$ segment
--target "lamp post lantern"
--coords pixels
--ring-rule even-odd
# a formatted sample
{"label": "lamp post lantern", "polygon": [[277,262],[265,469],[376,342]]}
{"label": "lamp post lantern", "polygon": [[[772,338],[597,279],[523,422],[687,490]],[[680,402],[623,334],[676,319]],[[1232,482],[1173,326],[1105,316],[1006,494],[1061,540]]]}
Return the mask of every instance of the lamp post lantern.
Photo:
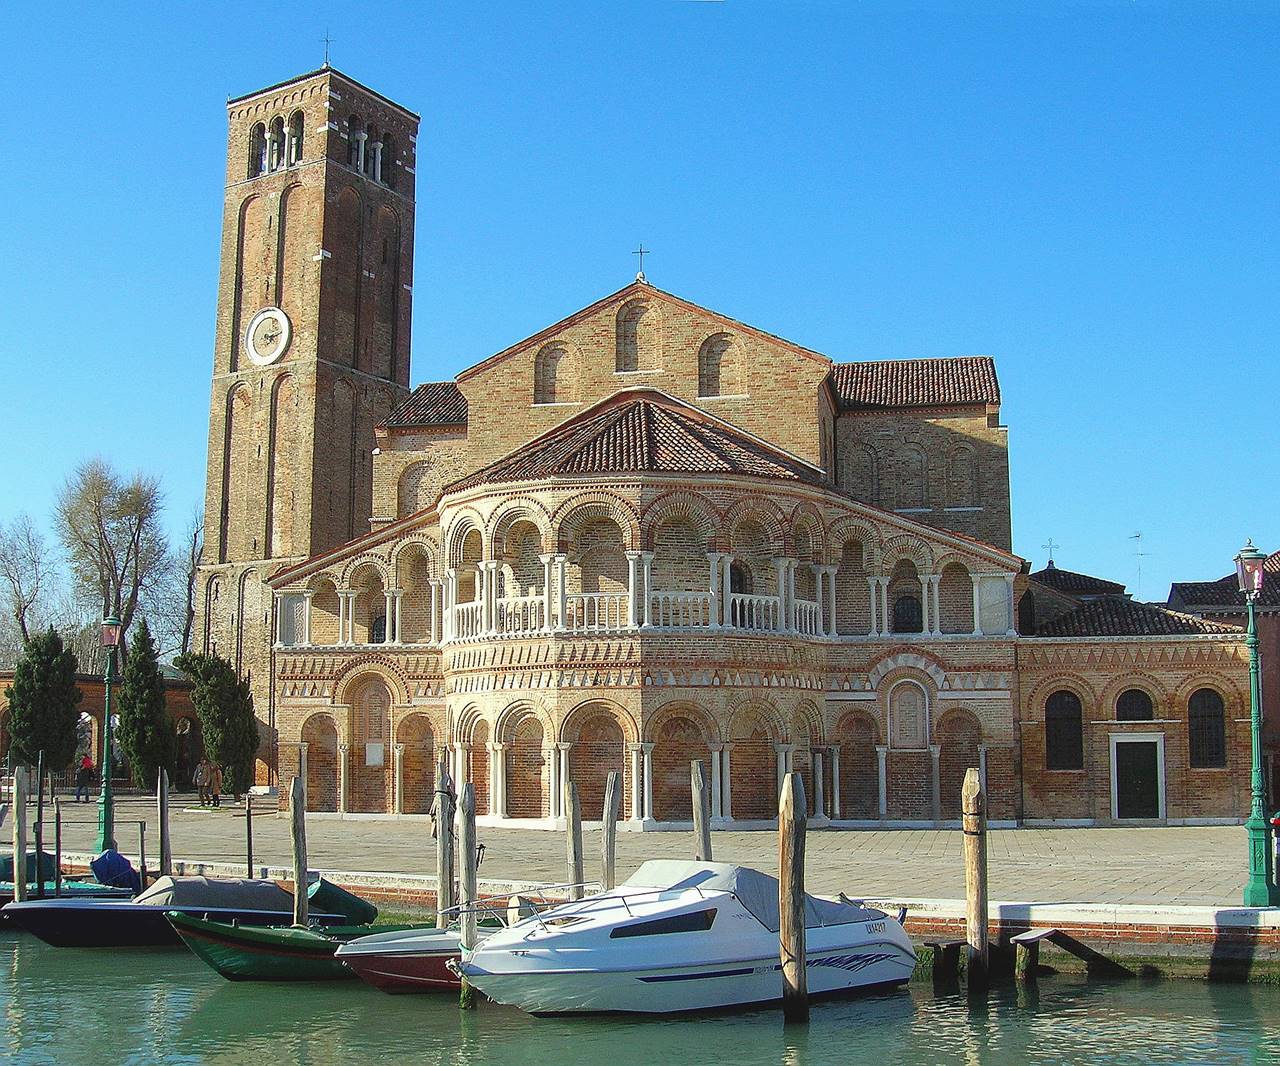
{"label": "lamp post lantern", "polygon": [[100,852],[116,848],[114,832],[114,809],[111,780],[112,768],[112,715],[111,696],[112,684],[115,679],[116,655],[120,639],[122,626],[120,620],[112,615],[103,619],[101,627],[101,645],[106,654],[104,674],[104,716],[103,747],[101,763],[102,780],[99,798],[99,830],[97,847]]}
{"label": "lamp post lantern", "polygon": [[1245,598],[1247,610],[1246,646],[1249,654],[1252,764],[1251,775],[1251,810],[1245,825],[1248,837],[1249,873],[1243,896],[1244,906],[1263,907],[1280,905],[1280,893],[1275,882],[1274,859],[1271,844],[1269,827],[1264,808],[1264,782],[1262,762],[1259,644],[1256,630],[1255,601],[1262,588],[1266,555],[1254,547],[1251,539],[1235,558],[1239,588]]}

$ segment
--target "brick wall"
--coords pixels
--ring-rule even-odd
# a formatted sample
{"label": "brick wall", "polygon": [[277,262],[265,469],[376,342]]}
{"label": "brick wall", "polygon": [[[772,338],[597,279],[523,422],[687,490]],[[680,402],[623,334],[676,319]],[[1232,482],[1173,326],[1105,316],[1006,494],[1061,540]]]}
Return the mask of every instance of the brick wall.
{"label": "brick wall", "polygon": [[424,814],[429,812],[433,798],[436,751],[435,740],[428,717],[421,714],[412,714],[402,720],[397,727],[397,743],[404,744],[401,770],[403,786],[402,814]]}
{"label": "brick wall", "polygon": [[666,718],[656,731],[651,758],[652,762],[654,817],[661,821],[688,821],[692,819],[691,760],[704,759],[710,773],[710,752],[700,728],[692,719],[679,715]]}
{"label": "brick wall", "polygon": [[536,818],[549,816],[547,789],[548,781],[543,731],[536,718],[528,717],[518,725],[508,753],[508,814],[516,818]]}

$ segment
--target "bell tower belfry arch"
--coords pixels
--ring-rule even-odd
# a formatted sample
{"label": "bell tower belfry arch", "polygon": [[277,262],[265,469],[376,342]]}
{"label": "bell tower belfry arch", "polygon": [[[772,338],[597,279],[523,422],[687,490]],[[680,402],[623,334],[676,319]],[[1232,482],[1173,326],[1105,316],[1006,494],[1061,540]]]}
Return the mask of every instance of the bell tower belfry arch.
{"label": "bell tower belfry arch", "polygon": [[273,627],[270,592],[262,582],[273,571],[366,533],[371,512],[373,427],[408,394],[417,115],[329,66],[229,101],[226,180],[208,441],[204,553],[198,576],[194,647],[226,656],[252,684],[263,735],[258,781],[274,772],[273,706],[270,686]]}

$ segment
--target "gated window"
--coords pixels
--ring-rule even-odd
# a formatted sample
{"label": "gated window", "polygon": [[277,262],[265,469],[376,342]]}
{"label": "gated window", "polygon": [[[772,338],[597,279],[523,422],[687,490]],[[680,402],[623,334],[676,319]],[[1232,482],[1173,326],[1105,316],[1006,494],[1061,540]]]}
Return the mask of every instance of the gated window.
{"label": "gated window", "polygon": [[917,633],[923,630],[921,599],[914,595],[903,595],[896,599],[893,606],[892,633]]}
{"label": "gated window", "polygon": [[1080,700],[1073,692],[1061,690],[1052,694],[1046,702],[1045,713],[1046,740],[1045,745],[1046,770],[1083,770],[1083,749],[1082,708]]}
{"label": "gated window", "polygon": [[1196,691],[1190,698],[1188,708],[1189,746],[1190,765],[1194,768],[1225,768],[1227,764],[1225,740],[1225,715],[1222,697],[1212,689],[1205,688]]}
{"label": "gated window", "polygon": [[1150,721],[1154,717],[1152,700],[1147,693],[1139,689],[1129,689],[1120,694],[1116,703],[1116,720],[1121,721]]}
{"label": "gated window", "polygon": [[751,594],[753,590],[752,576],[750,570],[742,563],[735,561],[730,565],[730,593],[745,594]]}
{"label": "gated window", "polygon": [[369,643],[374,644],[379,644],[384,642],[386,638],[386,615],[378,615],[373,617],[370,624]]}

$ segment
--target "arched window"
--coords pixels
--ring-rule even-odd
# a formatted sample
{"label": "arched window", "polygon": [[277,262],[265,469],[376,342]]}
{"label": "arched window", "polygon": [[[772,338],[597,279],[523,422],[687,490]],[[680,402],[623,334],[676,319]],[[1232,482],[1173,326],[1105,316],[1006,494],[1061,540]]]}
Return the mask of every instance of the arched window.
{"label": "arched window", "polygon": [[272,172],[284,166],[285,156],[285,135],[283,118],[278,116],[271,121],[268,166]]}
{"label": "arched window", "polygon": [[352,115],[347,121],[348,153],[348,165],[357,169],[362,169],[364,154],[364,134],[362,124],[358,116]]}
{"label": "arched window", "polygon": [[906,445],[898,455],[898,487],[897,510],[920,510],[927,508],[927,461],[924,451],[916,445]]}
{"label": "arched window", "polygon": [[1225,710],[1222,698],[1214,689],[1202,688],[1193,693],[1188,703],[1189,759],[1191,768],[1225,768],[1227,764],[1225,736]]}
{"label": "arched window", "polygon": [[267,149],[266,128],[263,123],[257,123],[251,128],[249,143],[248,177],[252,178],[260,175],[265,172],[267,163]]}
{"label": "arched window", "polygon": [[1083,739],[1082,706],[1078,697],[1072,691],[1060,690],[1050,695],[1045,706],[1045,748],[1046,770],[1083,770]]}
{"label": "arched window", "polygon": [[973,449],[967,446],[961,446],[952,450],[948,457],[947,478],[947,501],[946,506],[954,508],[978,507],[979,495],[976,458]]}
{"label": "arched window", "polygon": [[386,618],[385,614],[376,614],[371,620],[369,638],[369,643],[374,644],[384,643],[386,636]]}
{"label": "arched window", "polygon": [[914,595],[904,595],[897,598],[893,605],[892,632],[896,634],[901,633],[921,633],[923,628],[922,606],[920,598]]}
{"label": "arched window", "polygon": [[380,143],[376,125],[370,124],[367,129],[362,160],[362,168],[365,174],[376,177],[375,170],[375,163],[379,154],[375,146]]}
{"label": "arched window", "polygon": [[751,594],[753,590],[751,573],[748,567],[740,561],[733,561],[730,567],[730,593]]}
{"label": "arched window", "polygon": [[290,165],[295,165],[302,161],[304,142],[304,116],[302,111],[295,111],[289,120],[289,127],[288,161]]}
{"label": "arched window", "polygon": [[726,388],[732,381],[732,358],[734,347],[733,341],[729,334],[720,333],[707,338],[700,347],[698,354],[698,397],[716,397],[726,394]]}
{"label": "arched window", "polygon": [[1121,693],[1116,702],[1116,721],[1151,721],[1154,717],[1154,710],[1151,698],[1145,691],[1136,688],[1128,689]]}
{"label": "arched window", "polygon": [[538,405],[569,401],[569,383],[566,379],[567,373],[567,351],[561,344],[551,344],[540,350],[535,358],[534,377],[534,393],[533,402]]}
{"label": "arched window", "polygon": [[928,699],[923,687],[911,681],[903,681],[894,686],[890,694],[890,724],[889,733],[891,745],[899,749],[922,749],[927,747],[929,734]]}
{"label": "arched window", "polygon": [[648,311],[648,306],[643,300],[634,300],[627,303],[618,313],[616,324],[616,340],[615,371],[620,372],[632,372],[640,369],[640,349],[642,322]]}

